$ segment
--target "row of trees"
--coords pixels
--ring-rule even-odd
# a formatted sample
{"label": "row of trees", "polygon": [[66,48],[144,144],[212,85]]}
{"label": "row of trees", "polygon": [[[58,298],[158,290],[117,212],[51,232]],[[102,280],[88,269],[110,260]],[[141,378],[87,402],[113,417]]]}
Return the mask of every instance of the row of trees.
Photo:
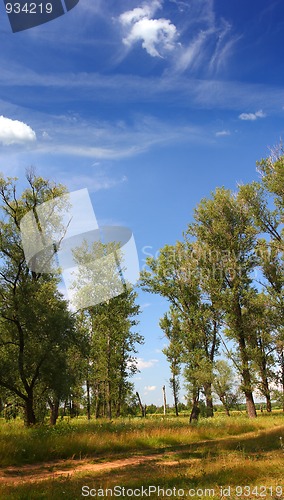
{"label": "row of trees", "polygon": [[[139,307],[135,304],[136,294],[125,286],[123,293],[103,303],[73,312],[60,292],[60,269],[55,273],[41,273],[40,266],[35,263],[29,267],[26,262],[22,244],[20,226],[21,220],[28,212],[34,215],[41,231],[40,223],[37,217],[37,207],[45,202],[57,199],[66,193],[65,188],[29,173],[27,177],[28,186],[19,197],[16,188],[16,179],[0,177],[1,216],[0,223],[0,405],[23,409],[26,425],[32,425],[44,417],[49,406],[51,423],[56,424],[60,405],[68,407],[71,415],[76,413],[80,404],[85,404],[89,419],[92,411],[98,416],[120,415],[132,389],[128,377],[136,371],[135,353],[137,344],[143,341],[142,337],[132,330],[136,326]],[[79,271],[74,284],[74,292],[78,305],[84,295],[92,293],[98,265],[95,257],[109,252],[108,245],[97,242],[90,246],[83,242],[82,246],[76,249],[74,254],[78,261]],[[106,268],[100,282],[102,288],[115,274],[114,269]],[[55,203],[50,216],[54,218]],[[49,231],[49,220],[45,224]],[[38,258],[44,259],[41,253]]]}
{"label": "row of trees", "polygon": [[147,258],[148,269],[142,272],[141,285],[144,290],[168,298],[169,310],[160,321],[160,326],[168,340],[168,346],[164,351],[171,368],[171,383],[176,408],[178,401],[179,377],[181,370],[187,383],[192,404],[191,421],[198,419],[200,396],[204,395],[208,416],[213,416],[212,385],[215,379],[215,390],[226,408],[232,395],[224,383],[229,369],[217,361],[222,346],[237,372],[245,399],[249,417],[257,417],[253,394],[256,389],[266,398],[267,411],[271,411],[271,390],[276,388],[284,405],[284,348],[283,309],[284,265],[283,259],[284,185],[284,158],[282,150],[258,163],[258,170],[261,177],[259,182],[239,186],[236,193],[224,188],[217,188],[211,198],[202,200],[195,210],[193,222],[189,224],[182,240],[171,246],[167,245],[161,249],[158,258]]}

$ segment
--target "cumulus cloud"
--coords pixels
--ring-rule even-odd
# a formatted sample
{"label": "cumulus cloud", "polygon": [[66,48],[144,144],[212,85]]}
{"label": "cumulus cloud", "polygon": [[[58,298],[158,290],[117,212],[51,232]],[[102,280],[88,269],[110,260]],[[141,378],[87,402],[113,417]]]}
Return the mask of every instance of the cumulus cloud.
{"label": "cumulus cloud", "polygon": [[153,359],[146,361],[141,358],[137,358],[137,366],[138,370],[141,370],[153,367],[158,361],[159,360]]}
{"label": "cumulus cloud", "polygon": [[170,20],[163,18],[154,19],[152,18],[155,13],[161,6],[161,1],[155,0],[150,4],[146,4],[141,7],[136,8],[130,11],[127,11],[120,15],[119,20],[122,25],[128,34],[123,38],[123,42],[126,46],[131,47],[138,42],[142,42],[142,47],[153,57],[163,57],[163,52],[173,50],[175,46],[175,41],[177,34],[177,30],[175,25]]}
{"label": "cumulus cloud", "polygon": [[3,145],[20,144],[28,142],[36,141],[36,135],[30,126],[21,121],[15,120],[2,116],[0,116],[0,141]]}
{"label": "cumulus cloud", "polygon": [[266,117],[266,114],[261,110],[260,110],[253,113],[242,113],[239,115],[239,119],[246,121],[254,121],[260,118],[262,118]]}
{"label": "cumulus cloud", "polygon": [[150,4],[145,4],[141,7],[136,8],[130,11],[127,11],[120,15],[120,22],[124,25],[130,25],[144,18],[150,18],[154,15],[157,10],[161,8],[161,3],[159,0],[155,0]]}

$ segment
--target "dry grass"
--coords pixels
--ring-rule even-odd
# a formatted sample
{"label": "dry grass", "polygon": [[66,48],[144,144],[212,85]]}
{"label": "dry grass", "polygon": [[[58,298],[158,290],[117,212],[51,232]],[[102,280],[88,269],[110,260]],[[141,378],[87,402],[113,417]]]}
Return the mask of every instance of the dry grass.
{"label": "dry grass", "polygon": [[[18,424],[10,426],[10,430],[2,426],[2,433],[5,437],[6,448],[1,448],[2,466],[23,463],[15,455],[17,449],[24,444],[33,455],[26,455],[25,462],[34,463],[34,455],[43,457],[38,462],[58,458],[87,457],[91,461],[114,460],[125,456],[148,455],[152,459],[111,471],[106,468],[90,472],[81,472],[70,477],[52,479],[31,485],[3,486],[0,499],[56,499],[67,498],[71,500],[82,498],[81,490],[84,485],[94,488],[112,488],[116,485],[132,488],[146,487],[150,485],[167,489],[198,489],[208,490],[208,494],[192,496],[192,498],[208,498],[209,490],[214,490],[215,495],[209,497],[221,499],[221,487],[231,486],[230,498],[284,498],[283,466],[284,462],[284,452],[282,443],[284,439],[284,416],[280,414],[271,416],[262,415],[253,422],[245,417],[236,417],[229,419],[220,416],[213,419],[203,420],[195,427],[189,427],[187,419],[115,421],[111,424],[92,422],[90,426],[83,421],[61,424],[57,430],[45,429],[23,429]],[[237,486],[261,486],[273,489],[245,491],[237,497],[235,488]],[[283,494],[276,496],[276,486],[283,486]],[[2,454],[3,449],[9,450],[9,442],[12,448],[5,459]],[[20,434],[26,443],[17,443]],[[150,498],[163,498],[156,493]],[[36,451],[35,446],[40,446],[41,450]],[[175,498],[190,498],[181,495]]]}

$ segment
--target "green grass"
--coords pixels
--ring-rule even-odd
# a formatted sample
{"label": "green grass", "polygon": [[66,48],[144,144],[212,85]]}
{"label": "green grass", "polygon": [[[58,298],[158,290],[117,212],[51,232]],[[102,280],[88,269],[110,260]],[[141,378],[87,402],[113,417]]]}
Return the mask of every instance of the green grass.
{"label": "green grass", "polygon": [[[193,488],[214,489],[216,494],[213,498],[220,498],[220,487],[228,484],[233,488],[238,485],[272,486],[274,495],[276,486],[283,485],[283,496],[271,496],[270,490],[266,490],[266,498],[284,498],[283,464],[284,460],[284,414],[271,415],[261,414],[257,420],[250,420],[243,416],[236,416],[229,418],[219,415],[211,419],[203,419],[195,426],[189,426],[187,418],[162,418],[119,420],[113,422],[87,421],[83,419],[61,422],[54,429],[48,426],[29,429],[24,428],[21,422],[5,423],[0,421],[0,459],[2,468],[12,465],[18,466],[61,459],[87,458],[92,462],[116,459],[133,455],[150,455],[152,460],[139,465],[108,471],[76,474],[70,478],[52,479],[43,482],[13,486],[2,486],[1,499],[72,499],[82,498],[81,489],[84,484],[92,488],[112,488],[116,485],[122,485],[128,488],[146,487],[150,485],[158,487],[184,489]],[[255,495],[234,497],[231,490],[231,498],[262,498]],[[154,495],[150,498],[163,498]]]}
{"label": "green grass", "polygon": [[202,419],[198,425],[194,427],[188,426],[188,419],[184,417],[179,419],[173,418],[118,420],[111,423],[107,421],[93,421],[88,422],[84,419],[75,419],[58,423],[55,427],[41,426],[28,429],[24,427],[21,421],[8,423],[0,422],[0,467],[12,465],[18,466],[24,464],[63,459],[95,458],[117,453],[125,454],[148,451],[156,451],[168,447],[183,445],[199,440],[215,439],[224,435],[240,435],[258,429],[264,429],[268,426],[277,425],[283,422],[282,416],[276,415],[268,419],[262,418],[255,421],[249,420],[245,417],[236,417],[229,419],[222,416],[212,419]]}

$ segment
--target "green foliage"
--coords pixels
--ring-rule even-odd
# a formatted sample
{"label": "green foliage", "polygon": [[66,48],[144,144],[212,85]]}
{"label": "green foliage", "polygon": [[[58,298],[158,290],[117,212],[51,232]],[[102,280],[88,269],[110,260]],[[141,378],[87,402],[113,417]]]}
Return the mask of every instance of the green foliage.
{"label": "green foliage", "polygon": [[20,197],[17,196],[15,179],[0,180],[0,192],[2,216],[0,223],[0,302],[1,307],[0,320],[0,386],[6,389],[9,393],[17,396],[20,402],[25,408],[25,416],[27,425],[32,424],[36,422],[35,407],[35,393],[39,397],[40,393],[48,389],[53,381],[57,380],[62,372],[62,359],[72,341],[73,333],[73,321],[67,308],[67,304],[58,291],[58,277],[50,275],[37,274],[29,270],[24,255],[21,243],[20,228],[20,220],[30,210],[34,211],[39,204],[61,195],[64,191],[63,186],[56,186],[30,173],[27,178],[29,186]]}
{"label": "green foliage", "polygon": [[[88,407],[92,407],[96,417],[105,416],[112,418],[113,414],[118,416],[125,411],[127,406],[126,402],[133,391],[132,384],[127,379],[137,371],[135,355],[137,346],[143,342],[142,336],[133,330],[138,323],[139,306],[135,303],[137,295],[130,287],[125,284],[121,293],[117,295],[121,286],[120,271],[117,264],[118,250],[114,243],[103,244],[97,242],[89,248],[87,242],[83,242],[82,246],[75,250],[74,254],[79,266],[79,271],[74,283],[75,301],[78,305],[86,303],[86,297],[90,297],[94,292],[93,301],[95,305],[98,297],[106,299],[94,306],[85,307],[83,311],[77,315],[77,328],[83,332],[87,342],[88,348],[85,358],[85,380],[89,388],[86,403]],[[99,263],[104,256],[113,255],[116,251],[117,259],[107,259],[104,265]],[[113,296],[111,299],[107,298],[110,291]],[[101,270],[97,269],[101,266]]]}

